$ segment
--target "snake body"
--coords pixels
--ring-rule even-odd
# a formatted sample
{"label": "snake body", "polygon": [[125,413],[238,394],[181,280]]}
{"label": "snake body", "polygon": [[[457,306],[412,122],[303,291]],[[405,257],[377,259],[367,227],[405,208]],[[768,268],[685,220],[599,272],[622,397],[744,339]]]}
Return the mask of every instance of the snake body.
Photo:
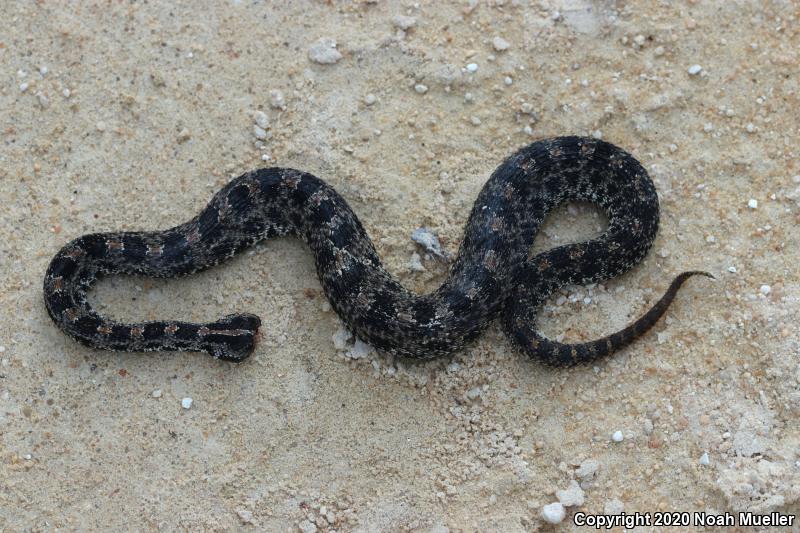
{"label": "snake body", "polygon": [[[302,238],[313,251],[318,277],[333,309],[357,336],[377,348],[403,356],[426,359],[448,354],[470,342],[495,318],[501,317],[509,338],[522,352],[552,365],[572,365],[612,353],[642,335],[665,312],[683,281],[698,272],[686,272],[676,277],[662,298],[640,319],[619,332],[592,342],[565,344],[546,339],[535,331],[537,307],[562,285],[600,282],[626,272],[646,255],[658,231],[659,207],[655,187],[644,168],[631,155],[607,142],[582,137],[559,137],[534,142],[506,159],[491,176],[476,199],[456,257],[444,282],[433,292],[421,295],[408,291],[384,269],[372,241],[348,204],[329,184],[307,172],[282,168],[266,168],[243,174],[221,189],[200,214],[184,224],[163,231],[86,234],[65,245],[51,260],[44,279],[45,304],[51,318],[65,333],[94,348],[134,351],[167,350],[205,351],[222,360],[242,361],[252,353],[261,320],[255,315],[243,313],[228,315],[212,323],[200,324],[168,320],[125,324],[98,314],[87,301],[86,293],[98,276],[118,273],[171,278],[206,269],[263,239],[292,234]],[[598,204],[610,219],[606,232],[586,242],[564,245],[533,256],[529,252],[538,230],[550,210],[569,199]]]}

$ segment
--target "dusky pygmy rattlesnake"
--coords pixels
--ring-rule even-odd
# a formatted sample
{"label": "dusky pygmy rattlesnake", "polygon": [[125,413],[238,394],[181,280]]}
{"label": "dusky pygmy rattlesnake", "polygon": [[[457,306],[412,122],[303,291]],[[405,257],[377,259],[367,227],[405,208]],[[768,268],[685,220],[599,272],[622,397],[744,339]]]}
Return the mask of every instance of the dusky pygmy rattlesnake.
{"label": "dusky pygmy rattlesnake", "polygon": [[[301,237],[313,251],[319,280],[333,308],[352,331],[374,347],[407,357],[430,358],[454,352],[476,337],[495,318],[502,315],[506,333],[520,350],[551,365],[568,365],[589,361],[617,350],[642,335],[663,315],[683,282],[698,271],[684,272],[676,277],[662,298],[643,316],[625,329],[598,340],[577,344],[562,344],[542,337],[534,330],[537,307],[562,285],[595,283],[623,274],[642,259],[652,245],[658,228],[659,208],[655,186],[636,158],[609,143],[589,138],[563,137],[540,140],[516,152],[498,167],[482,189],[472,209],[458,253],[442,286],[425,296],[406,291],[383,267],[371,240],[347,202],[323,180],[302,171],[271,167],[243,174],[219,191],[197,217],[170,230],[150,232],[94,233],[77,238],[60,250],[50,263],[44,281],[45,304],[52,319],[66,333],[94,348],[132,351],[167,350],[205,351],[223,360],[242,361],[252,353],[261,319],[251,314],[233,314],[207,324],[167,321],[121,323],[99,315],[87,302],[86,292],[99,275],[124,273],[155,277],[176,277],[208,268],[263,239],[291,234]],[[598,237],[581,243],[563,245],[530,257],[529,252],[538,230],[549,211],[566,200],[588,201],[600,206],[609,217],[608,229]]]}

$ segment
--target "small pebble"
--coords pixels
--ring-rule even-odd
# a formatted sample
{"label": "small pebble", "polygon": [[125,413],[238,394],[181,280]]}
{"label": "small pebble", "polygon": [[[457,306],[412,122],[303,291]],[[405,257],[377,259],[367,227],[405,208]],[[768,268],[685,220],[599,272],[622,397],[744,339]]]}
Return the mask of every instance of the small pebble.
{"label": "small pebble", "polygon": [[254,117],[255,123],[261,128],[266,130],[269,126],[269,119],[267,115],[262,111],[259,110],[254,113]]}
{"label": "small pebble", "polygon": [[471,400],[475,400],[481,397],[482,391],[483,390],[479,387],[475,387],[471,389],[466,393],[467,398]]}
{"label": "small pebble", "polygon": [[341,60],[343,56],[336,48],[337,44],[334,39],[326,38],[321,38],[309,47],[308,52],[308,56],[311,61],[320,64],[334,64]]}
{"label": "small pebble", "polygon": [[106,127],[106,124],[103,122],[101,121],[96,123],[96,129],[101,132],[105,131]]}
{"label": "small pebble", "polygon": [[576,477],[582,480],[586,480],[590,479],[595,476],[599,468],[599,462],[593,459],[587,459],[581,463],[579,467],[575,472]]}
{"label": "small pebble", "polygon": [[424,94],[428,91],[428,87],[426,85],[422,84],[417,84],[414,86],[414,90],[419,94]]}
{"label": "small pebble", "polygon": [[332,338],[334,345],[335,349],[340,350],[344,350],[347,346],[348,341],[353,337],[352,333],[344,327],[340,327],[333,335]]}
{"label": "small pebble", "polygon": [[542,518],[548,523],[553,524],[557,524],[562,522],[566,516],[566,511],[563,505],[558,502],[556,502],[543,506],[542,511]]}
{"label": "small pebble", "polygon": [[28,82],[24,82],[19,85],[19,90],[24,93],[28,88],[29,87],[29,83]]}
{"label": "small pebble", "polygon": [[471,115],[470,121],[473,125],[477,126],[481,124],[481,121],[479,117],[473,115],[472,117]]}
{"label": "small pebble", "polygon": [[504,84],[507,86],[509,86],[513,84],[513,80],[510,76],[506,76],[504,79]]}
{"label": "small pebble", "polygon": [[364,103],[369,106],[372,105],[376,102],[376,97],[374,94],[370,93],[364,97]]}
{"label": "small pebble", "polygon": [[193,399],[189,397],[186,397],[181,400],[181,406],[185,409],[190,409],[193,403]]}
{"label": "small pebble", "polygon": [[162,390],[160,389],[156,389],[152,391],[151,396],[154,398],[161,398],[162,396]]}
{"label": "small pebble", "polygon": [[397,15],[392,18],[392,22],[395,27],[404,31],[406,31],[416,25],[417,20],[414,17],[402,15]]}
{"label": "small pebble", "polygon": [[314,523],[309,520],[303,520],[299,525],[300,530],[304,533],[314,533],[317,531],[317,527]]}
{"label": "small pebble", "polygon": [[751,209],[757,209],[758,205],[758,201],[756,199],[752,199],[752,197],[748,202],[748,207]]}
{"label": "small pebble", "polygon": [[411,236],[411,240],[421,245],[429,252],[439,257],[446,258],[447,254],[443,250],[437,236],[428,228],[422,227],[414,231]]}
{"label": "small pebble", "polygon": [[737,271],[736,267],[734,266],[731,266],[727,268],[730,273],[736,273]]}
{"label": "small pebble", "polygon": [[694,64],[687,69],[688,74],[693,75],[698,75],[704,69],[698,64]]}
{"label": "small pebble", "polygon": [[62,91],[62,95],[66,98],[70,98],[71,94],[71,93],[70,89],[66,88]]}
{"label": "small pebble", "polygon": [[362,359],[368,356],[373,350],[371,346],[357,338],[352,348],[347,352],[346,356],[350,358],[355,360]]}
{"label": "small pebble", "polygon": [[760,290],[761,294],[766,295],[770,294],[771,290],[771,288],[770,286],[765,284],[760,287]]}
{"label": "small pebble", "polygon": [[748,123],[745,128],[748,133],[751,133],[755,132],[756,129],[753,123]]}
{"label": "small pebble", "polygon": [[471,73],[475,73],[478,69],[478,65],[475,63],[468,63],[470,64],[466,65],[466,70]]}
{"label": "small pebble", "polygon": [[283,93],[280,90],[274,89],[270,91],[270,107],[275,108],[282,109],[285,105],[285,101]]}
{"label": "small pebble", "polygon": [[611,437],[613,441],[618,443],[623,441],[624,437],[622,431],[618,430],[617,431],[613,433]]}
{"label": "small pebble", "polygon": [[48,72],[49,71],[48,67],[43,65],[44,66],[40,66],[39,71],[39,72],[41,76],[45,76]]}
{"label": "small pebble", "polygon": [[249,524],[253,523],[253,513],[248,510],[241,509],[237,510],[237,514],[242,522],[245,524]]}
{"label": "small pebble", "polygon": [[257,125],[254,125],[253,130],[255,137],[260,140],[265,140],[267,137],[267,132],[262,128]]}
{"label": "small pebble", "polygon": [[566,507],[581,506],[585,500],[585,494],[579,484],[575,480],[571,480],[568,488],[564,490],[560,490],[556,492],[556,496],[561,504]]}
{"label": "small pebble", "polygon": [[414,252],[411,257],[409,264],[409,268],[413,271],[418,272],[425,271],[425,269],[421,262],[421,258],[418,253]]}
{"label": "small pebble", "polygon": [[510,43],[504,39],[498,36],[495,36],[492,41],[493,48],[497,51],[505,51],[510,47]]}
{"label": "small pebble", "polygon": [[710,464],[710,460],[707,452],[704,452],[702,456],[700,457],[699,462],[700,464],[704,466],[708,466]]}
{"label": "small pebble", "polygon": [[261,157],[262,161],[269,161],[271,158],[272,157],[268,154],[262,154]]}

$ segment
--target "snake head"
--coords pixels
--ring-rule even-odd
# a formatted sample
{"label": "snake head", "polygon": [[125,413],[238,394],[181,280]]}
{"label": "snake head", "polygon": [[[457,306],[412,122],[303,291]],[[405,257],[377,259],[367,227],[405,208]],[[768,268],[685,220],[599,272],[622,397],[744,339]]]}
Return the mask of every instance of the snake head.
{"label": "snake head", "polygon": [[248,358],[252,353],[255,347],[257,331],[261,324],[260,318],[255,315],[243,313],[229,315],[205,326],[199,332],[203,339],[202,348],[215,358],[232,362],[241,362]]}

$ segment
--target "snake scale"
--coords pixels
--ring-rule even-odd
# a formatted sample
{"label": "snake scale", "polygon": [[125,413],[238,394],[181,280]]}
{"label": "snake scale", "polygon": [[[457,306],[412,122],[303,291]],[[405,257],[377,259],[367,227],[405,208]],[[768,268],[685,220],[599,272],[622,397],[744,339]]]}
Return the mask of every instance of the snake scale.
{"label": "snake scale", "polygon": [[[536,141],[507,158],[493,173],[475,200],[457,256],[440,288],[428,294],[416,294],[406,289],[383,268],[373,243],[350,206],[331,186],[309,173],[287,168],[265,168],[240,175],[219,191],[201,213],[188,222],[164,231],[97,233],[82,236],[65,245],[50,262],[44,280],[44,299],[49,316],[65,333],[90,346],[102,349],[136,351],[167,350],[205,351],[219,359],[241,362],[253,352],[260,318],[241,312],[204,324],[167,320],[125,324],[98,314],[87,301],[87,291],[99,276],[118,273],[157,277],[182,276],[209,268],[263,239],[293,234],[303,239],[313,251],[318,277],[333,309],[357,336],[374,347],[405,357],[427,359],[451,353],[477,337],[494,318],[501,318],[507,335],[522,352],[551,365],[569,365],[590,361],[618,350],[643,334],[663,315],[683,282],[694,274],[710,275],[696,270],[678,275],[660,300],[632,325],[601,339],[577,344],[564,344],[544,338],[535,329],[537,308],[562,285],[595,283],[623,274],[645,257],[658,230],[659,206],[655,187],[644,168],[631,155],[607,142],[584,137],[559,137]],[[599,204],[609,219],[608,229],[598,237],[584,242],[560,246],[535,255],[529,253],[535,237],[548,212],[569,199]]]}

